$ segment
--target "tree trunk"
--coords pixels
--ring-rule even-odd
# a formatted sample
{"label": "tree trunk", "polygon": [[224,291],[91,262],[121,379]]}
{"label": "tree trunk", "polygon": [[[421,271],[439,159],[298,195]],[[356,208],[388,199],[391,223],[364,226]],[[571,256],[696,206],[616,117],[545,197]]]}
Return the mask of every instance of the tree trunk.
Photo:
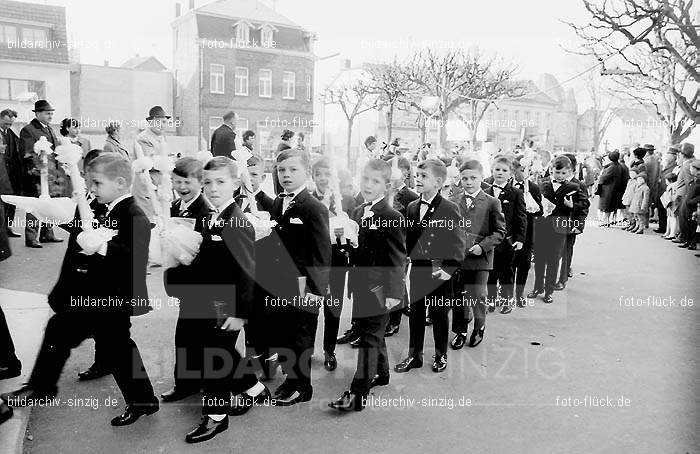
{"label": "tree trunk", "polygon": [[671,145],[678,145],[689,136],[696,125],[695,123],[690,123],[688,127],[684,131],[684,122],[682,121],[677,124],[669,127],[669,133]]}
{"label": "tree trunk", "polygon": [[354,119],[348,119],[347,132],[347,158],[348,168],[352,168],[354,174],[355,170],[355,163],[351,156],[351,147],[352,131]]}
{"label": "tree trunk", "polygon": [[387,143],[391,143],[392,138],[393,120],[393,113],[394,109],[393,105],[390,104],[386,113],[386,137]]}

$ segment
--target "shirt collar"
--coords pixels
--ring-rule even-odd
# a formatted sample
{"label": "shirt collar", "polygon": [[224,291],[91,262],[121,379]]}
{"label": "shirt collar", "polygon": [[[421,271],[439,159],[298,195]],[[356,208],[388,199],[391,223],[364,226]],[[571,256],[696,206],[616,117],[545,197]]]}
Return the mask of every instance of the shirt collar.
{"label": "shirt collar", "polygon": [[131,193],[127,193],[117,198],[110,203],[108,204],[107,213],[110,213],[118,203],[127,198],[131,197],[132,195]]}
{"label": "shirt collar", "polygon": [[[292,191],[293,197],[287,199],[290,199],[290,201],[296,198],[299,194],[301,192],[305,189],[305,186],[303,185],[298,188],[298,189],[293,192]],[[289,192],[285,191],[283,192],[287,193]]]}
{"label": "shirt collar", "polygon": [[425,199],[422,193],[421,196],[421,201],[424,201],[428,203],[428,204],[432,204],[432,203],[435,198],[439,193],[439,191],[435,193],[435,195],[428,200]]}
{"label": "shirt collar", "polygon": [[464,193],[467,196],[469,196],[473,198],[476,198],[481,191],[481,188],[478,188],[476,192],[472,193],[470,193],[465,190]]}
{"label": "shirt collar", "polygon": [[200,195],[193,197],[189,202],[185,202],[182,198],[180,199],[179,208],[180,211],[184,211],[188,209],[191,205],[193,203],[198,199]]}
{"label": "shirt collar", "polygon": [[396,192],[398,192],[402,190],[402,189],[406,187],[406,185],[404,182],[400,187],[396,189]]}
{"label": "shirt collar", "polygon": [[235,132],[235,129],[230,125],[226,123],[223,123],[224,125],[228,127],[233,131]]}
{"label": "shirt collar", "polygon": [[377,203],[384,199],[384,196],[382,196],[378,198],[371,202],[368,203],[371,203],[364,208],[370,210],[377,204]]}
{"label": "shirt collar", "polygon": [[214,209],[218,216],[219,215],[232,204],[235,203],[235,199],[232,197],[226,201],[222,206],[218,208],[214,208]]}

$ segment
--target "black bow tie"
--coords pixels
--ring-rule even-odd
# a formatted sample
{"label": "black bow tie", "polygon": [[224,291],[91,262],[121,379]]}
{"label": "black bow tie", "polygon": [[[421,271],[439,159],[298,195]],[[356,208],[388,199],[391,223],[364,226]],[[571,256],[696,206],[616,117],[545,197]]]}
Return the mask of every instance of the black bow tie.
{"label": "black bow tie", "polygon": [[245,194],[241,194],[240,193],[239,198],[246,198],[249,197]]}
{"label": "black bow tie", "polygon": [[280,193],[278,196],[278,197],[283,198],[288,197],[292,198],[296,195],[292,193]]}
{"label": "black bow tie", "polygon": [[431,205],[428,201],[424,200],[421,199],[420,204],[423,205],[423,204],[429,206]]}

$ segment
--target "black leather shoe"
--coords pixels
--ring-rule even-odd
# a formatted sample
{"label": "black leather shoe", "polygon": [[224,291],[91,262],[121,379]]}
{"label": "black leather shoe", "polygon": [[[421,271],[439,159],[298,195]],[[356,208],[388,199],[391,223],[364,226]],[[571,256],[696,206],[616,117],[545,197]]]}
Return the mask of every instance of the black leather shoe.
{"label": "black leather shoe", "polygon": [[36,241],[30,241],[32,242],[27,242],[25,243],[26,247],[33,248],[43,248],[43,246]]}
{"label": "black leather shoe", "polygon": [[337,339],[336,343],[339,344],[344,344],[349,343],[354,340],[358,338],[353,329],[352,328],[348,330],[347,330],[342,336]]}
{"label": "black leather shoe", "polygon": [[404,373],[409,371],[414,368],[420,368],[424,365],[422,359],[413,356],[409,356],[401,362],[394,367],[394,371],[398,373]]}
{"label": "black leather shoe", "polygon": [[513,308],[513,304],[509,301],[509,302],[502,306],[500,313],[503,314],[507,314],[511,313]]}
{"label": "black leather shoe", "polygon": [[261,381],[270,381],[275,377],[277,369],[277,363],[276,359],[272,357],[268,357],[262,361],[262,370]]}
{"label": "black leather shoe", "polygon": [[113,426],[124,426],[132,424],[138,420],[143,415],[151,415],[159,410],[159,403],[156,401],[149,405],[127,405],[124,413],[112,419],[110,424]]}
{"label": "black leather shoe", "polygon": [[553,288],[556,291],[560,291],[565,289],[566,285],[566,283],[562,282],[556,282]]}
{"label": "black leather shoe", "polygon": [[685,241],[681,240],[680,240],[677,238],[676,238],[672,240],[672,243],[679,244],[685,243]]}
{"label": "black leather shoe", "polygon": [[431,326],[433,323],[432,319],[430,318],[432,317],[427,316],[425,321],[425,325],[427,326]]}
{"label": "black leather shoe", "polygon": [[269,389],[265,386],[264,390],[255,396],[251,396],[245,393],[242,393],[235,398],[236,405],[229,410],[229,415],[234,416],[239,416],[246,413],[256,405],[260,405],[266,401],[269,403],[272,397]]}
{"label": "black leather shoe", "polygon": [[384,337],[390,337],[399,332],[399,326],[397,325],[387,325],[384,335]]}
{"label": "black leather shoe", "polygon": [[293,405],[297,403],[310,401],[312,397],[313,393],[312,389],[303,391],[295,390],[290,389],[274,398],[273,403],[276,406],[289,406]]}
{"label": "black leather shoe", "polygon": [[0,401],[0,425],[10,419],[13,415],[13,409],[7,405],[4,401]]}
{"label": "black leather shoe", "polygon": [[360,411],[364,409],[364,404],[367,396],[361,396],[350,391],[345,391],[339,398],[334,401],[328,402],[328,407],[341,411]]}
{"label": "black leather shoe", "polygon": [[32,401],[40,399],[49,400],[54,398],[56,394],[55,392],[44,392],[36,390],[25,384],[20,388],[12,392],[0,394],[0,398],[9,406],[17,408],[34,405]]}
{"label": "black leather shoe", "polygon": [[17,362],[17,363],[10,366],[4,367],[0,367],[0,380],[13,378],[19,376],[21,373],[21,363]]}
{"label": "black leather shoe", "polygon": [[90,368],[82,372],[78,373],[78,381],[85,381],[97,379],[110,374],[112,372],[105,368],[97,366],[93,364]]}
{"label": "black leather shoe", "polygon": [[21,237],[21,235],[9,229],[7,231],[7,236],[10,238],[17,238]]}
{"label": "black leather shoe", "polygon": [[376,375],[372,380],[370,384],[370,388],[373,388],[379,386],[384,386],[388,385],[390,380],[390,376],[388,375],[384,376]]}
{"label": "black leather shoe", "polygon": [[521,308],[525,307],[527,303],[526,299],[522,296],[518,296],[517,298],[516,296],[516,306],[520,308]]}
{"label": "black leather shoe", "polygon": [[39,240],[40,243],[62,243],[64,240],[60,238],[52,237],[54,238],[44,238]]}
{"label": "black leather shoe", "polygon": [[461,349],[465,345],[467,337],[466,334],[458,333],[460,334],[456,334],[452,341],[451,340],[450,346],[453,350],[457,350]]}
{"label": "black leather shoe", "polygon": [[553,297],[551,293],[547,293],[543,298],[544,303],[550,304],[554,302]]}
{"label": "black leather shoe", "polygon": [[478,346],[482,341],[484,337],[484,335],[485,327],[481,327],[479,330],[475,329],[472,333],[471,337],[470,338],[469,346],[473,348],[474,347]]}
{"label": "black leather shoe", "polygon": [[697,245],[693,244],[690,245],[686,248],[689,250],[695,251],[696,249],[697,251]]}
{"label": "black leather shoe", "polygon": [[659,233],[665,233],[665,230],[658,229],[654,229],[653,232],[661,234]]}
{"label": "black leather shoe", "polygon": [[353,348],[359,348],[360,346],[360,338],[358,337],[355,339],[348,343]]}
{"label": "black leather shoe", "polygon": [[572,278],[573,277],[573,273],[570,269],[567,274],[568,278]]}
{"label": "black leather shoe", "polygon": [[328,371],[334,371],[337,367],[337,360],[335,354],[333,353],[324,352],[324,368]]}
{"label": "black leather shoe", "polygon": [[168,402],[173,402],[181,400],[186,398],[199,392],[199,390],[195,389],[187,389],[175,387],[174,388],[160,395],[162,401],[167,403]]}
{"label": "black leather shoe", "polygon": [[488,303],[487,306],[487,310],[490,314],[491,313],[495,312],[496,304],[492,303]]}
{"label": "black leather shoe", "polygon": [[433,372],[439,373],[445,370],[447,365],[447,356],[443,354],[444,355],[436,355],[434,359],[434,361],[432,367]]}
{"label": "black leather shoe", "polygon": [[682,248],[688,248],[690,245],[690,243],[682,243],[677,245],[679,246],[677,247]]}
{"label": "black leather shoe", "polygon": [[544,290],[542,289],[534,289],[529,293],[527,294],[527,298],[531,299],[536,297],[544,293]]}
{"label": "black leather shoe", "polygon": [[218,434],[226,430],[229,425],[227,416],[222,420],[217,422],[205,415],[206,416],[202,416],[201,423],[186,435],[185,440],[188,443],[197,443],[206,441],[213,438]]}

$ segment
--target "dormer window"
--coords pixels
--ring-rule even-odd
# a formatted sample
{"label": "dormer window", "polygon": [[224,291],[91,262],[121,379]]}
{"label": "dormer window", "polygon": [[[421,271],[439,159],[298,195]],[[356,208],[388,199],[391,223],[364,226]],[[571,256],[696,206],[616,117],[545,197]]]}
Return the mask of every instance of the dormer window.
{"label": "dormer window", "polygon": [[250,38],[250,24],[246,22],[242,21],[235,24],[236,30],[236,42],[238,46],[244,46],[248,45]]}
{"label": "dormer window", "polygon": [[279,30],[270,24],[264,24],[260,27],[261,33],[261,46],[265,48],[275,48],[274,33]]}

